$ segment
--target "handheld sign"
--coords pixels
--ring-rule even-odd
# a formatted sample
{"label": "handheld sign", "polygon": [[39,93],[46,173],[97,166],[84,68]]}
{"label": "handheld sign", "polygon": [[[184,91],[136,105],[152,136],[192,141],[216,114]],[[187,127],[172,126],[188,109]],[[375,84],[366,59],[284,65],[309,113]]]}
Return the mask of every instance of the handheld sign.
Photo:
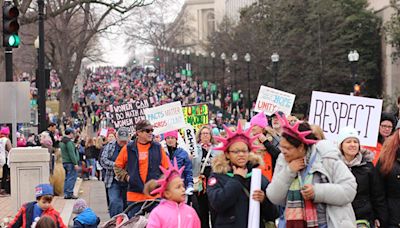
{"label": "handheld sign", "polygon": [[347,126],[351,126],[357,130],[359,134],[360,144],[364,146],[370,146],[375,147],[377,142],[382,106],[382,100],[376,99],[330,93],[313,91],[311,101],[309,119],[310,124],[320,125],[326,137],[335,142],[340,129]]}
{"label": "handheld sign", "polygon": [[191,125],[196,131],[200,129],[203,125],[207,125],[209,122],[209,109],[207,104],[203,103],[204,104],[200,104],[185,106],[183,108],[183,112],[185,120],[185,122]]}
{"label": "handheld sign", "polygon": [[269,116],[278,111],[282,111],[286,115],[290,115],[295,99],[295,95],[282,91],[268,87],[264,86],[261,86],[259,92],[254,111],[259,112],[263,112],[267,115],[269,115]]}
{"label": "handheld sign", "polygon": [[188,125],[187,123],[186,128],[184,128],[184,133],[185,137],[186,145],[188,145],[188,151],[190,155],[195,156],[196,153],[195,152],[197,145],[196,140],[196,136],[194,128],[189,123]]}
{"label": "handheld sign", "polygon": [[143,110],[147,108],[152,107],[152,101],[151,103],[149,98],[144,100],[138,100],[133,102],[129,102],[124,104],[118,105],[110,105],[110,116],[115,129],[117,129],[117,130],[121,127],[126,127],[130,128],[130,131],[133,132],[134,130],[134,126],[141,120],[145,119],[145,116]]}
{"label": "handheld sign", "polygon": [[[260,226],[260,202],[256,201],[250,197],[249,196],[250,204],[249,202],[248,222],[248,228],[259,228]],[[251,181],[250,188],[250,195],[253,195],[254,191],[258,189],[261,189],[261,178],[262,174],[261,173],[261,169],[255,168],[253,168],[252,171]]]}
{"label": "handheld sign", "polygon": [[147,109],[143,110],[147,120],[154,126],[154,134],[161,134],[166,132],[180,129],[185,127],[185,122],[183,114],[182,109],[181,103],[178,101]]}

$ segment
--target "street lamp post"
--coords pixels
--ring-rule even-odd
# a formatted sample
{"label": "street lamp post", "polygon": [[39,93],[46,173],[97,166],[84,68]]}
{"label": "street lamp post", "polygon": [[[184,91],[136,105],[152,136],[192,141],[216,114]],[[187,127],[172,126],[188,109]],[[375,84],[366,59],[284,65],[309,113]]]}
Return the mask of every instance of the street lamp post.
{"label": "street lamp post", "polygon": [[357,50],[351,50],[348,55],[348,59],[351,65],[351,69],[352,87],[356,86],[357,82],[356,83],[357,73],[357,64],[359,60],[359,52],[358,54]]}
{"label": "street lamp post", "polygon": [[46,118],[46,99],[45,76],[45,65],[44,34],[44,0],[37,0],[38,6],[38,40],[37,44],[38,56],[38,71],[39,75],[37,76],[38,98],[38,118],[39,122],[38,131],[39,133],[44,131],[47,129]]}
{"label": "street lamp post", "polygon": [[[215,52],[211,52],[210,56],[212,57],[212,79],[215,80],[215,59],[216,55]],[[213,94],[213,104],[215,107],[215,91]]]}
{"label": "street lamp post", "polygon": [[222,88],[221,97],[221,107],[223,111],[223,114],[225,114],[225,66],[226,54],[224,53],[222,53],[220,57],[221,57],[222,63],[222,83],[221,90]]}
{"label": "street lamp post", "polygon": [[189,77],[193,76],[191,74],[191,72],[192,68],[191,70],[190,55],[191,53],[189,49],[187,49],[185,53],[187,57],[186,72],[187,76],[187,80],[189,80]]}
{"label": "street lamp post", "polygon": [[251,116],[251,108],[252,104],[251,106],[250,89],[250,65],[251,57],[249,53],[246,53],[245,58],[246,63],[247,61],[247,73],[248,89],[248,117],[250,120]]}
{"label": "street lamp post", "polygon": [[195,81],[199,80],[199,76],[197,75],[200,75],[200,68],[201,70],[200,65],[200,52],[198,51],[196,51],[195,56],[196,54],[197,64],[195,75]]}
{"label": "street lamp post", "polygon": [[278,70],[279,56],[277,52],[275,52],[271,55],[271,59],[273,66],[273,80],[274,88],[277,88],[278,84],[278,79],[277,81],[278,75]]}
{"label": "street lamp post", "polygon": [[[236,93],[237,87],[237,83],[236,79],[237,77],[237,63],[238,57],[237,53],[235,53],[232,55],[232,59],[234,63],[233,65],[234,69],[233,68],[234,73],[233,78],[233,83],[231,79],[232,100],[232,113],[234,112],[236,117],[237,112],[236,111],[237,103],[238,102],[234,101],[234,93]],[[235,109],[235,113],[234,111]]]}
{"label": "street lamp post", "polygon": [[180,72],[180,58],[179,60],[180,51],[178,48],[176,51],[177,65],[177,72]]}

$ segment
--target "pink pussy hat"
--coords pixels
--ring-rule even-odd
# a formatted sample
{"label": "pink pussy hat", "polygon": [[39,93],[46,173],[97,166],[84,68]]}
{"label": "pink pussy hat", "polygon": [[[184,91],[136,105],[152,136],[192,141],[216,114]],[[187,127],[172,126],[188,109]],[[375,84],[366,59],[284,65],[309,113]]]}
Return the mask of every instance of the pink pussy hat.
{"label": "pink pussy hat", "polygon": [[7,136],[10,135],[10,131],[9,127],[1,127],[0,132],[0,134]]}
{"label": "pink pussy hat", "polygon": [[159,167],[163,174],[162,178],[160,178],[157,182],[159,186],[157,189],[154,190],[150,193],[151,195],[160,194],[162,197],[167,187],[169,182],[173,180],[173,178],[177,176],[180,177],[181,177],[182,174],[185,167],[186,166],[183,166],[179,169],[176,158],[174,158],[174,162],[173,166],[168,158],[168,161],[169,165],[168,169],[163,168],[165,167],[159,166]]}
{"label": "pink pussy hat", "polygon": [[178,139],[178,131],[174,130],[175,131],[172,131],[164,133],[164,137],[165,139],[170,136],[171,137],[176,137],[174,138]]}
{"label": "pink pussy hat", "polygon": [[259,112],[258,114],[252,117],[250,122],[251,126],[258,126],[262,128],[264,128],[268,126],[268,121],[264,113],[263,112]]}

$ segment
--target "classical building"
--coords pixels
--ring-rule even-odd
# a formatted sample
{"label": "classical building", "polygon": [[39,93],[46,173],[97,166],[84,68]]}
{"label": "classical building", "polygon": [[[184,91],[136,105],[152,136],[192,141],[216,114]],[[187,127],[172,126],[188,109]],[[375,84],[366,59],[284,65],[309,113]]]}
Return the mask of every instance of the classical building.
{"label": "classical building", "polygon": [[[382,37],[382,64],[381,62],[382,69],[382,76],[383,80],[382,87],[382,91],[384,94],[393,98],[400,95],[400,61],[392,61],[391,55],[395,48],[386,42],[385,37]],[[370,6],[375,12],[378,16],[382,17],[383,23],[385,23],[390,20],[391,15],[396,12],[390,5],[390,0],[369,0]],[[362,58],[362,54],[360,52],[360,58]]]}
{"label": "classical building", "polygon": [[203,50],[204,45],[207,41],[207,38],[217,29],[217,25],[222,21],[225,15],[235,21],[239,21],[239,15],[240,9],[258,1],[259,0],[186,0],[181,9],[180,13],[171,25],[170,34],[171,39],[168,43],[174,43],[179,44],[180,48],[189,48],[193,50]]}

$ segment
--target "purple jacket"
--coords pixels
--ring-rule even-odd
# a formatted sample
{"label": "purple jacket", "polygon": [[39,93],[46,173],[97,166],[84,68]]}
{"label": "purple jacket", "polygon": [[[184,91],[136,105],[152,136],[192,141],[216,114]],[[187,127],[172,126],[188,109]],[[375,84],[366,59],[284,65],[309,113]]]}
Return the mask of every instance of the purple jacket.
{"label": "purple jacket", "polygon": [[193,208],[189,206],[184,203],[178,204],[176,202],[168,200],[162,200],[160,204],[155,208],[154,208],[150,214],[146,228],[200,228],[201,226],[200,220],[197,214]]}

